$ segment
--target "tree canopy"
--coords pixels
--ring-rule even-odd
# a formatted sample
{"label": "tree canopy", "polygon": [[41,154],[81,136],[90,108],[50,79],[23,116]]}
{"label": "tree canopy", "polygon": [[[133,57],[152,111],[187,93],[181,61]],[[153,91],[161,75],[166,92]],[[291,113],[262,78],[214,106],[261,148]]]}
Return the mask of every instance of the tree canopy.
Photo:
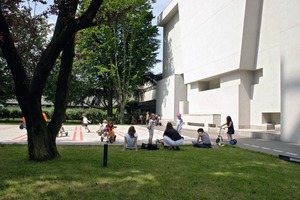
{"label": "tree canopy", "polygon": [[[98,25],[80,32],[77,37],[78,43],[76,50],[78,57],[79,68],[86,77],[87,82],[93,83],[94,89],[91,95],[94,97],[100,97],[96,94],[104,94],[100,98],[112,101],[110,98],[114,98],[117,102],[119,113],[120,122],[122,123],[124,118],[125,105],[129,99],[138,89],[148,81],[153,81],[154,76],[150,71],[158,61],[156,58],[159,43],[156,37],[158,33],[157,27],[151,24],[153,17],[151,6],[152,1],[144,0],[129,0],[125,1],[108,1],[102,5],[104,12],[98,17]],[[121,15],[115,15],[109,20],[105,20],[113,10],[129,10]],[[87,66],[93,66],[92,70]]]}

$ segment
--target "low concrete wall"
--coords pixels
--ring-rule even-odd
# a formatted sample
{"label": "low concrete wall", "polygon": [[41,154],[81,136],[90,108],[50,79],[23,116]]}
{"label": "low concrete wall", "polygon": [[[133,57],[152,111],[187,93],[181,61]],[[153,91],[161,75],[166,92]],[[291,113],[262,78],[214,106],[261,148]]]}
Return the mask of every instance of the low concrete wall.
{"label": "low concrete wall", "polygon": [[215,127],[221,124],[221,115],[219,114],[208,114],[190,115],[184,115],[186,114],[182,115],[182,118],[185,126],[189,126],[204,127],[206,128],[211,127]]}

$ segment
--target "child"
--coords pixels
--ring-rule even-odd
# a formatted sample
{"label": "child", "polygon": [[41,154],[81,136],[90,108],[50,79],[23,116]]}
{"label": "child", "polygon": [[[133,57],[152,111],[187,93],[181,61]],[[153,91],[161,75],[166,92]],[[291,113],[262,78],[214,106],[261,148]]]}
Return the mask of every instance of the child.
{"label": "child", "polygon": [[[114,132],[114,129],[115,127],[112,121],[111,121],[106,125],[107,141],[108,142],[112,143],[115,142],[116,138],[116,136]],[[102,139],[101,141],[103,141]]]}
{"label": "child", "polygon": [[102,124],[100,124],[99,130],[96,131],[100,137],[104,132],[105,134],[106,130],[107,120],[103,120]]}
{"label": "child", "polygon": [[151,116],[147,125],[148,130],[149,134],[148,140],[148,144],[152,144],[152,141],[154,134],[155,118],[155,114],[151,114]]}
{"label": "child", "polygon": [[146,122],[146,127],[148,124],[150,119],[149,112],[146,112],[145,120]]}
{"label": "child", "polygon": [[177,115],[177,129],[176,127],[177,132],[181,135],[182,125],[183,125],[183,121],[181,117],[181,115],[179,112]]}
{"label": "child", "polygon": [[85,113],[82,114],[83,121],[82,122],[82,126],[86,128],[85,129],[89,130],[88,131],[89,134],[90,130],[88,127],[88,124],[92,122],[88,120]]}
{"label": "child", "polygon": [[20,129],[21,129],[25,128],[26,130],[26,122],[25,117],[22,117],[22,123],[20,127]]}
{"label": "child", "polygon": [[228,128],[227,135],[229,141],[233,140],[232,139],[232,135],[234,134],[234,127],[233,122],[230,116],[227,116],[226,119],[226,123],[225,123],[221,126],[224,128]]}
{"label": "child", "polygon": [[66,136],[68,136],[68,132],[66,131],[65,130],[63,126],[63,123],[60,129],[58,134],[57,135],[58,138],[59,133],[62,138],[63,134]]}
{"label": "child", "polygon": [[207,132],[204,132],[203,128],[199,128],[197,131],[198,134],[197,141],[192,141],[192,142],[195,147],[202,148],[209,148],[213,147],[211,145],[210,138]]}

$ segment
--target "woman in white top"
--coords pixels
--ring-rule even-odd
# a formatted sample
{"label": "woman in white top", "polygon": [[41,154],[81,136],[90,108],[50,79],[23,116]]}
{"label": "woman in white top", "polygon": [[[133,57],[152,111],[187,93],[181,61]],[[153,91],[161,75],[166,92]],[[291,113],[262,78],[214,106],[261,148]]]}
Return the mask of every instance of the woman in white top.
{"label": "woman in white top", "polygon": [[124,150],[127,149],[135,149],[137,152],[137,143],[138,135],[134,127],[135,126],[130,126],[127,133],[125,134],[124,139]]}

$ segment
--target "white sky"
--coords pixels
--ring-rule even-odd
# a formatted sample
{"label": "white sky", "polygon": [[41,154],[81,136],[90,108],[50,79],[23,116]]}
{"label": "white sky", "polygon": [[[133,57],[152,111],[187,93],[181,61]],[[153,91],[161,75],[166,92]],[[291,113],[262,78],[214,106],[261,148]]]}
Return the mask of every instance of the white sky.
{"label": "white sky", "polygon": [[[156,0],[158,1],[154,4],[153,5],[153,13],[155,17],[157,17],[167,6],[172,0]],[[162,73],[162,40],[162,29],[163,28],[159,27],[159,35],[158,39],[160,40],[160,46],[159,53],[157,59],[161,60],[161,62],[156,65],[152,71],[157,74],[160,73]],[[153,20],[153,24],[156,25],[157,25],[157,18],[156,18]]]}
{"label": "white sky", "polygon": [[[156,18],[152,21],[153,25],[157,25],[157,17],[167,6],[172,0],[157,0],[157,2],[153,4],[153,14]],[[160,40],[160,46],[159,53],[157,59],[161,60],[162,61],[162,29],[163,28],[159,27],[159,35],[158,39]],[[160,73],[162,73],[162,62],[159,63],[157,64],[152,71],[157,74]],[[44,10],[46,6],[42,6],[40,3],[39,5],[36,9],[36,12],[39,13],[39,11]],[[55,23],[55,18],[51,17],[49,21],[51,22],[49,23]],[[52,5],[53,4],[53,0],[47,0],[48,4]],[[33,7],[33,4],[32,5]]]}

